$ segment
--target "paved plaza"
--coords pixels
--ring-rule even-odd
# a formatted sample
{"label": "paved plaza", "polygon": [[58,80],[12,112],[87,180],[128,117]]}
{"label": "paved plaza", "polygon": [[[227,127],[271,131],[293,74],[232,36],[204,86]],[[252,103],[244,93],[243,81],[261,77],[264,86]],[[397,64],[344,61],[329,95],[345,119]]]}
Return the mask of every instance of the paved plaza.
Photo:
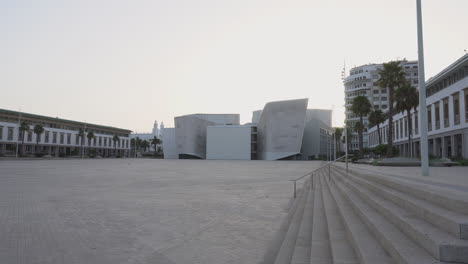
{"label": "paved plaza", "polygon": [[0,263],[10,264],[23,263],[91,264],[124,263],[187,264],[259,263],[280,226],[292,196],[292,185],[288,180],[304,174],[319,166],[321,162],[264,161],[151,160],[116,159],[96,160],[0,160]]}

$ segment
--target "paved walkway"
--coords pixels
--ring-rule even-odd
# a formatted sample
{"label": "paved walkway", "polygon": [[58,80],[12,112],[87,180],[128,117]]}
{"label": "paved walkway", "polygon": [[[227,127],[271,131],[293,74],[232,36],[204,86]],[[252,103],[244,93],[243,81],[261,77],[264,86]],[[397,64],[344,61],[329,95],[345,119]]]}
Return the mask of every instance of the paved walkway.
{"label": "paved walkway", "polygon": [[288,180],[306,173],[319,166],[318,162],[268,161],[217,161],[102,159],[98,160],[0,160],[0,263],[11,264],[23,263],[92,264],[146,263],[163,264],[189,264],[259,263],[282,221],[292,194],[292,185]]}

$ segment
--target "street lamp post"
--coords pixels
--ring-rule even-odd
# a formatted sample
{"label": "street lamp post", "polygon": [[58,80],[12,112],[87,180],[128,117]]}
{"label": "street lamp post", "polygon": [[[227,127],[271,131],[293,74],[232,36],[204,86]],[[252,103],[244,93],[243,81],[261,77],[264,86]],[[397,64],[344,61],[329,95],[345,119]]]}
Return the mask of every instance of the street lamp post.
{"label": "street lamp post", "polygon": [[419,89],[420,123],[420,136],[421,158],[422,176],[429,176],[429,168],[428,145],[428,138],[427,134],[428,126],[426,100],[425,75],[424,66],[424,56],[423,39],[422,16],[421,0],[416,0],[417,4],[417,19],[418,41],[418,61],[419,65],[418,69],[419,81]]}

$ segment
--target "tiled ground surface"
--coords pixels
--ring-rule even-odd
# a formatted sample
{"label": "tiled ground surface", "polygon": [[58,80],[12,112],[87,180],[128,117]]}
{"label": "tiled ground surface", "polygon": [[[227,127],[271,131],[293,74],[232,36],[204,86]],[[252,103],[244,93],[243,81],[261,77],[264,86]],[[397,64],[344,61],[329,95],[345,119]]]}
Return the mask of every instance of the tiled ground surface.
{"label": "tiled ground surface", "polygon": [[91,264],[124,263],[187,264],[259,263],[264,253],[285,215],[287,206],[292,194],[292,185],[288,180],[318,167],[318,162],[219,161],[103,159],[102,160],[0,160],[0,263],[10,264],[23,263]]}

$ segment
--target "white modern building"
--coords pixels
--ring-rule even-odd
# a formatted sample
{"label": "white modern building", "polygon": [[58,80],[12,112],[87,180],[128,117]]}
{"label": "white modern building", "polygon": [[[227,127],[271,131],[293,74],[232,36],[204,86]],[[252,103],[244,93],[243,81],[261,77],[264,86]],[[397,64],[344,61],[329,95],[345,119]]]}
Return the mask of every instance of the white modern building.
{"label": "white modern building", "polygon": [[[344,79],[345,93],[346,120],[350,122],[351,126],[354,126],[355,122],[359,121],[359,117],[352,113],[351,108],[353,99],[358,96],[366,96],[374,109],[379,109],[385,112],[388,110],[389,101],[387,88],[380,88],[377,83],[380,78],[379,71],[383,69],[383,64],[369,64],[352,68],[349,72],[349,76]],[[413,86],[418,86],[418,62],[404,60],[400,63],[406,74],[406,76]],[[350,144],[351,150],[359,150],[359,141],[357,133],[353,132]],[[368,147],[368,140],[367,133],[365,130],[364,137],[364,147]],[[368,127],[368,120],[366,116],[364,119],[364,125]]]}
{"label": "white modern building", "polygon": [[164,159],[178,159],[178,155],[176,149],[175,128],[162,128],[161,131],[161,137],[164,156]]}
{"label": "white modern building", "polygon": [[329,157],[333,149],[332,132],[332,110],[307,109],[308,99],[280,101],[267,103],[263,110],[254,111],[252,123],[244,125],[239,124],[239,114],[197,114],[175,117],[175,129],[163,129],[163,136],[164,158],[169,159],[175,158],[186,159],[254,160],[306,160]]}
{"label": "white modern building", "polygon": [[[129,136],[131,130],[117,128],[51,117],[0,109],[0,154],[5,155],[16,155],[16,146],[19,146],[18,153],[25,155],[42,154],[54,156],[80,156],[82,153],[88,155],[92,153],[103,157],[114,156],[129,156],[130,140]],[[20,134],[19,128],[21,122],[26,122],[30,129]],[[33,130],[35,125],[40,125],[45,129],[42,134],[35,134]],[[94,137],[89,139],[87,136],[89,132],[93,132]],[[81,137],[79,134],[80,130],[85,131]],[[114,136],[118,136],[118,140],[114,141]]]}
{"label": "white modern building", "polygon": [[[434,157],[455,158],[455,157],[468,159],[468,54],[466,54],[426,82],[426,104],[428,115],[428,126],[429,154]],[[412,151],[413,156],[419,156],[420,143],[419,126],[420,114],[418,106],[417,111],[412,111],[412,136],[413,140],[410,147],[408,140],[409,131],[407,124],[407,117],[406,113],[400,113],[394,116],[394,125],[393,142],[399,149],[402,155],[410,156]],[[370,147],[374,147],[379,144],[377,127],[373,127],[369,129],[369,135]],[[379,126],[383,144],[387,144],[388,126],[388,120]]]}
{"label": "white modern building", "polygon": [[333,140],[333,134],[334,130],[332,127],[332,110],[312,109],[307,109],[306,116],[304,132],[301,149],[301,155],[302,159],[307,160],[315,159],[320,158],[326,158],[332,156],[334,148],[335,140]]}
{"label": "white modern building", "polygon": [[219,125],[217,126],[209,126],[207,129],[207,159],[230,160],[256,160],[256,148],[257,130],[256,126],[248,125]]}
{"label": "white modern building", "polygon": [[239,114],[193,114],[191,115],[187,115],[176,117],[174,118],[175,128],[175,139],[177,153],[180,159],[191,158],[206,159],[206,143],[207,127],[217,125],[239,125],[239,121],[240,117]]}

